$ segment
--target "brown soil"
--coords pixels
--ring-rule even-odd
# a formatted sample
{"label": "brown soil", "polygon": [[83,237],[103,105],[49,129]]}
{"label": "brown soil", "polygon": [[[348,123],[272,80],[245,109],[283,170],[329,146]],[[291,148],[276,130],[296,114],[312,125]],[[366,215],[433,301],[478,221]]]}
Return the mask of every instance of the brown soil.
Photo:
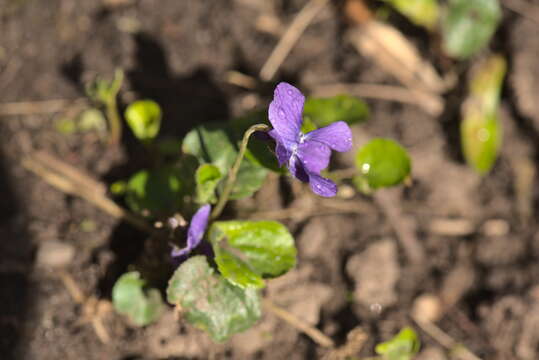
{"label": "brown soil", "polygon": [[[361,354],[372,357],[374,344],[391,336],[406,324],[417,328],[425,349],[422,359],[444,358],[441,345],[418,327],[410,318],[415,299],[429,292],[450,305],[436,324],[483,359],[538,359],[539,348],[539,237],[536,233],[537,190],[521,186],[538,167],[539,121],[536,98],[539,25],[505,10],[503,22],[491,46],[508,57],[509,71],[502,102],[504,141],[501,155],[491,174],[480,179],[463,163],[458,144],[459,108],[465,94],[464,85],[446,95],[447,107],[440,119],[433,118],[414,106],[382,101],[368,101],[372,111],[369,121],[354,131],[398,139],[410,151],[414,164],[412,186],[386,192],[402,213],[399,219],[412,227],[428,257],[420,269],[410,263],[383,208],[368,197],[357,195],[347,202],[359,206],[355,213],[342,212],[343,202],[334,204],[340,212],[317,216],[300,215],[284,220],[297,239],[300,263],[295,270],[271,284],[266,294],[292,313],[315,325],[342,346],[349,331],[360,325],[369,335]],[[21,167],[21,157],[35,149],[44,150],[108,183],[125,177],[145,164],[141,149],[127,131],[120,149],[110,148],[93,132],[62,136],[54,126],[59,115],[38,114],[0,117],[0,187],[3,197],[0,213],[0,352],[2,359],[320,359],[326,352],[288,324],[267,313],[256,327],[222,345],[215,345],[201,332],[175,320],[171,310],[156,324],[141,329],[129,325],[122,317],[109,313],[103,321],[113,340],[103,345],[84,315],[84,308],[75,302],[55,272],[36,264],[36,254],[45,243],[55,241],[75,248],[75,256],[66,268],[84,293],[108,300],[112,283],[142,252],[145,235],[113,219],[83,200],[60,193]],[[122,105],[135,98],[153,98],[164,110],[163,134],[181,137],[193,124],[229,118],[269,102],[273,83],[249,91],[227,83],[227,72],[233,69],[255,77],[279,38],[258,28],[256,23],[269,14],[287,25],[307,1],[223,0],[219,1],[171,0],[79,1],[71,0],[0,0],[0,103],[61,98],[72,99],[84,96],[84,84],[98,74],[111,74],[116,67],[126,69],[127,78],[121,95]],[[392,78],[359,54],[341,38],[346,27],[335,9],[328,10],[310,26],[282,66],[277,79],[292,82],[307,92],[317,84],[345,81],[396,83]],[[283,209],[283,205],[302,208],[307,215],[315,206],[313,198],[296,183],[271,179],[256,197],[238,203],[237,210],[254,205],[260,211]],[[394,21],[413,41],[428,49],[426,35],[399,18]],[[439,228],[450,219],[462,219],[470,230],[455,236]],[[458,83],[465,84],[467,64],[461,64]],[[348,156],[336,159],[341,168],[352,165]],[[433,54],[431,61],[437,63],[441,57]],[[448,224],[452,231],[463,225]]]}

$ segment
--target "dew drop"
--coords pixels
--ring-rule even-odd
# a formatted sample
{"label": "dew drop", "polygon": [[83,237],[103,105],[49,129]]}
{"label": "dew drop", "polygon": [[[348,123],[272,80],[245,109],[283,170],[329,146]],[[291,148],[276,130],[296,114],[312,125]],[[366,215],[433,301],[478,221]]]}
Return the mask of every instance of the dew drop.
{"label": "dew drop", "polygon": [[371,303],[369,307],[371,312],[377,315],[378,315],[382,312],[383,306],[378,303]]}
{"label": "dew drop", "polygon": [[361,168],[362,173],[367,174],[369,172],[370,168],[370,164],[366,163],[364,163]]}

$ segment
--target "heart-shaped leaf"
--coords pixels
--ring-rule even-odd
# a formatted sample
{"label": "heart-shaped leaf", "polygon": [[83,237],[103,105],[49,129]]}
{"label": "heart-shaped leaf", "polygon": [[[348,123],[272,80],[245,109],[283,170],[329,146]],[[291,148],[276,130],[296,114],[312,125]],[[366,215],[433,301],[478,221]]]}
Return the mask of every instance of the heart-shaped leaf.
{"label": "heart-shaped leaf", "polygon": [[216,341],[220,342],[224,341],[234,334],[245,330],[252,326],[261,316],[259,297],[255,288],[243,289],[232,284],[221,276],[215,273],[214,269],[210,267],[205,256],[194,256],[185,261],[175,272],[169,282],[167,290],[167,299],[169,303],[179,306],[186,320],[197,327],[206,331]]}
{"label": "heart-shaped leaf", "polygon": [[468,58],[487,45],[495,31],[500,21],[502,13],[498,0],[450,0],[447,6],[442,24],[443,44],[445,51],[451,56],[462,59]]}
{"label": "heart-shaped leaf", "polygon": [[219,221],[212,224],[209,231],[209,238],[215,252],[215,260],[222,275],[236,285],[243,287],[253,287],[260,288],[264,286],[263,278],[269,278],[282,275],[295,266],[297,251],[295,247],[293,238],[284,225],[274,221]]}
{"label": "heart-shaped leaf", "polygon": [[146,289],[146,282],[140,278],[140,274],[136,271],[132,271],[124,274],[118,279],[113,288],[112,293],[113,306],[118,312],[127,316],[135,325],[144,326],[149,324],[157,320],[164,310],[164,306],[160,292],[156,289]]}

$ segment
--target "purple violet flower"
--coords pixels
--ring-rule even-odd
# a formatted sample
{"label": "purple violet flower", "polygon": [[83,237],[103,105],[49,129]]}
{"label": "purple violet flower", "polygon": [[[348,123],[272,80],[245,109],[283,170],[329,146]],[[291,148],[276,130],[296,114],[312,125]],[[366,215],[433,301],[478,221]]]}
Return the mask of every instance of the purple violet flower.
{"label": "purple violet flower", "polygon": [[291,174],[298,179],[309,184],[314,193],[326,197],[336,196],[337,187],[334,182],[321,176],[320,172],[328,166],[331,153],[331,149],[341,152],[349,151],[352,147],[352,135],[349,126],[343,121],[336,122],[322,128],[303,134],[301,130],[303,109],[305,98],[297,88],[285,82],[281,82],[276,87],[273,100],[270,104],[268,113],[273,129],[267,133],[276,141],[275,152],[280,165],[286,164]]}
{"label": "purple violet flower", "polygon": [[171,256],[176,259],[180,259],[186,256],[194,249],[199,245],[204,235],[207,226],[210,213],[211,209],[211,205],[207,204],[198,209],[192,218],[188,228],[187,237],[187,246],[181,249],[180,248],[174,247],[171,253]]}

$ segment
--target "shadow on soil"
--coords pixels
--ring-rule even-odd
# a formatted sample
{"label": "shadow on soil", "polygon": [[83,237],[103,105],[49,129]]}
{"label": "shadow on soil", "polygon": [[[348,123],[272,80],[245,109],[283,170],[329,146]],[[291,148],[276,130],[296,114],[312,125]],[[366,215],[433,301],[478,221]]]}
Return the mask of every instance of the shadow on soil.
{"label": "shadow on soil", "polygon": [[[168,64],[166,54],[160,43],[145,33],[140,33],[135,36],[136,49],[135,56],[136,67],[126,72],[126,77],[132,90],[136,93],[138,98],[155,100],[161,107],[163,114],[160,136],[168,138],[181,139],[190,129],[199,124],[217,121],[226,120],[229,116],[229,107],[225,95],[214,82],[209,71],[204,68],[195,69],[191,74],[184,76],[177,76],[172,73]],[[147,250],[145,246],[145,240],[148,236],[124,223],[120,223],[114,230],[109,240],[109,250],[113,252],[115,260],[108,267],[105,274],[100,283],[100,289],[102,296],[110,296],[112,287],[119,276],[128,270],[129,265],[140,262],[140,255]],[[107,183],[126,179],[139,170],[155,166],[142,144],[126,129],[122,140],[122,144],[127,154],[126,162],[113,169],[104,177]],[[178,158],[181,151],[178,147]],[[170,249],[167,244],[167,254]]]}
{"label": "shadow on soil", "polygon": [[21,359],[23,354],[18,348],[19,340],[23,335],[25,320],[32,307],[28,293],[29,282],[28,277],[32,267],[32,251],[30,239],[25,228],[21,225],[16,224],[16,219],[21,211],[16,198],[9,173],[7,172],[2,149],[0,147],[0,188],[2,192],[2,204],[0,208],[0,302],[0,348],[1,359]]}

